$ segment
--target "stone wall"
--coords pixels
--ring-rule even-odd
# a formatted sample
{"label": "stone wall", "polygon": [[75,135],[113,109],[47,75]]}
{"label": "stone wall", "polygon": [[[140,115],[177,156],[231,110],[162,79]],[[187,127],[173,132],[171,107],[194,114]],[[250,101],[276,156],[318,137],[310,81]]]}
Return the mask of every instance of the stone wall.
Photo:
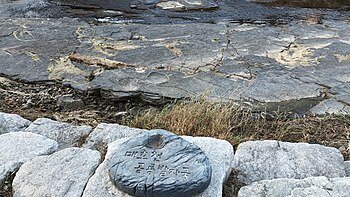
{"label": "stone wall", "polygon": [[[11,175],[15,174],[12,184],[14,196],[28,197],[43,196],[115,196],[126,197],[130,196],[117,188],[111,179],[109,173],[109,164],[115,158],[115,154],[131,139],[136,139],[150,131],[113,124],[100,123],[95,129],[88,126],[77,126],[42,118],[32,122],[14,114],[0,113],[0,183],[4,183]],[[263,196],[350,196],[349,160],[345,162],[339,150],[315,144],[281,142],[277,141],[251,141],[240,144],[234,154],[233,146],[226,141],[211,138],[182,136],[178,139],[185,140],[202,150],[208,158],[211,166],[211,182],[205,191],[194,196],[209,197],[222,196],[223,185],[233,170],[236,174],[237,181],[246,185],[239,190],[238,197]]]}

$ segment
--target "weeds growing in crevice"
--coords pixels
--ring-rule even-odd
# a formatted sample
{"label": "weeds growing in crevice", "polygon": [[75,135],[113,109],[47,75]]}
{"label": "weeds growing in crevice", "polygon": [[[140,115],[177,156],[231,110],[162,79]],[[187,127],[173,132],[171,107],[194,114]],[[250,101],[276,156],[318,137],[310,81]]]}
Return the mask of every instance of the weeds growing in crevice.
{"label": "weeds growing in crevice", "polygon": [[6,176],[6,177],[3,182],[0,182],[0,197],[11,197],[13,196],[12,191],[12,183],[14,178],[17,171],[15,172],[13,172]]}
{"label": "weeds growing in crevice", "polygon": [[223,197],[237,197],[239,189],[244,186],[246,186],[246,184],[245,184],[239,180],[238,176],[239,174],[239,172],[235,170],[233,170],[227,180],[224,186],[223,191]]}

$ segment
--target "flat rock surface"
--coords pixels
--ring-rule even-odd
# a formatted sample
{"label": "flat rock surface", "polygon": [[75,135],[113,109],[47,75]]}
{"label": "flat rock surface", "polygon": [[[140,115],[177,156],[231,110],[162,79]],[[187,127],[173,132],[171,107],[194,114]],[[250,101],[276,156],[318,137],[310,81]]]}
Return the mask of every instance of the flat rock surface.
{"label": "flat rock surface", "polygon": [[14,172],[25,162],[39,156],[44,155],[50,154],[57,150],[58,146],[57,142],[40,135],[32,133],[24,132],[11,132],[4,134],[0,135],[0,181],[1,183],[4,179],[9,173]]}
{"label": "flat rock surface", "polygon": [[96,169],[100,162],[100,156],[99,152],[87,149],[77,148],[67,148],[51,155],[38,157],[24,164],[17,173],[13,181],[14,197],[31,197],[54,196],[65,196],[80,197],[82,194],[86,184]]}
{"label": "flat rock surface", "polygon": [[44,118],[40,118],[36,120],[25,130],[25,131],[39,134],[45,136],[58,142],[59,146],[59,149],[63,149],[69,147],[77,146],[81,145],[92,130],[92,128],[93,127],[84,125],[85,126],[76,126],[66,123],[51,120],[51,119]]}
{"label": "flat rock surface", "polygon": [[317,144],[295,143],[272,141],[269,140],[265,141],[253,141],[241,143],[238,147],[234,159],[234,169],[239,172],[238,179],[242,182],[248,184],[262,180],[269,180],[279,178],[293,178],[300,179],[313,176],[340,177],[345,176],[344,164],[343,157],[339,150],[335,148],[322,146]]}
{"label": "flat rock surface", "polygon": [[[214,196],[221,194],[222,190],[222,182],[227,176],[231,170],[231,163],[233,155],[233,149],[231,145],[227,142],[219,140],[208,138],[203,138],[183,137],[188,141],[195,144],[201,148],[205,153],[208,157],[212,164],[212,181],[208,188],[201,194],[197,195],[198,197],[202,196],[204,197],[209,196],[206,194],[214,194]],[[117,188],[112,182],[109,176],[108,171],[108,163],[110,159],[118,148],[122,144],[128,140],[128,138],[123,138],[109,144],[107,153],[104,161],[97,169],[95,174],[91,178],[88,183],[84,192],[83,197],[92,197],[98,195],[109,197],[117,196],[120,197],[131,197],[131,196],[117,189]],[[218,164],[221,162],[221,165]]]}
{"label": "flat rock surface", "polygon": [[[48,66],[52,58],[64,55],[73,51],[77,42],[74,38],[74,33],[78,24],[77,20],[73,19],[65,20],[69,23],[64,24],[64,19],[57,23],[46,19],[40,19],[43,23],[41,24],[36,21],[28,20],[24,23],[17,19],[8,19],[0,21],[0,36],[8,37],[8,39],[2,39],[0,58],[2,63],[1,66],[1,72],[16,79],[21,79],[34,82],[37,81],[48,81]],[[75,27],[71,26],[73,24],[77,25]],[[54,47],[48,47],[50,46],[56,46]]]}
{"label": "flat rock surface", "polygon": [[234,151],[232,145],[226,141],[213,138],[205,137],[200,137],[180,136],[190,142],[199,146],[208,157],[212,168],[212,180],[208,188],[202,193],[194,196],[197,197],[223,196],[223,186],[230,174],[234,156]]}
{"label": "flat rock surface", "polygon": [[[255,109],[271,111],[280,110],[294,112],[303,115],[317,105],[312,113],[324,114],[329,112],[350,113],[339,108],[349,109],[350,104],[349,65],[350,43],[349,10],[315,9],[265,6],[248,0],[171,0],[167,1],[153,0],[122,0],[117,2],[109,0],[68,1],[24,0],[12,1],[0,0],[1,5],[0,12],[0,75],[12,79],[30,82],[57,82],[62,83],[82,92],[100,92],[103,99],[124,100],[135,98],[154,104],[161,104],[169,100],[189,98],[206,94],[208,100],[241,102]],[[326,99],[333,99],[340,103],[331,103]]]}
{"label": "flat rock surface", "polygon": [[11,132],[15,132],[22,131],[31,124],[31,121],[27,120],[16,114],[12,114],[4,113],[0,112],[0,135],[6,133]]}
{"label": "flat rock surface", "polygon": [[109,174],[112,181],[119,189],[131,195],[148,197],[157,196],[163,197],[168,196],[182,196],[187,197],[203,192],[209,185],[211,180],[212,170],[208,157],[205,154],[199,147],[170,132],[163,130],[152,130],[130,138],[125,142],[119,146],[108,161]]}
{"label": "flat rock surface", "polygon": [[303,179],[287,179],[285,178],[266,181],[262,181],[254,183],[251,185],[241,188],[238,194],[238,197],[263,197],[267,196],[272,197],[303,197],[307,196],[328,197],[343,197],[350,196],[350,177],[338,178],[314,177],[310,177]]}
{"label": "flat rock surface", "polygon": [[109,159],[122,143],[128,140],[130,138],[123,138],[118,140],[117,140],[109,144],[107,153],[105,156],[105,160],[100,164],[96,170],[94,175],[90,178],[87,184],[83,194],[83,197],[93,197],[97,196],[114,197],[116,196],[121,197],[131,197],[131,196],[119,190],[112,182],[109,175],[108,166],[108,161]]}
{"label": "flat rock surface", "polygon": [[111,124],[101,123],[92,131],[86,140],[86,141],[82,146],[82,147],[87,148],[96,148],[99,146],[106,146],[116,140],[121,138],[130,137],[141,133],[148,130],[145,130],[136,128],[132,128],[125,126],[117,124]]}
{"label": "flat rock surface", "polygon": [[350,113],[350,106],[347,105],[334,99],[329,99],[321,102],[317,105],[309,110],[311,114],[320,115],[328,114],[341,115],[345,115]]}
{"label": "flat rock surface", "polygon": [[305,21],[295,21],[283,26],[273,26],[265,24],[238,24],[223,20],[213,24],[208,23],[174,24],[140,24],[132,23],[114,24],[106,23],[97,25],[69,18],[48,19],[0,19],[0,35],[2,39],[0,54],[0,74],[12,78],[31,82],[52,80],[63,83],[83,92],[101,92],[102,97],[108,99],[120,99],[139,98],[148,103],[160,103],[167,99],[181,99],[205,94],[209,100],[242,102],[249,103],[260,109],[292,111],[303,114],[327,98],[333,98],[340,102],[347,108],[350,101],[348,79],[350,75],[349,68],[350,40],[348,36],[350,32],[350,24],[346,21],[324,20],[322,24],[310,24]]}

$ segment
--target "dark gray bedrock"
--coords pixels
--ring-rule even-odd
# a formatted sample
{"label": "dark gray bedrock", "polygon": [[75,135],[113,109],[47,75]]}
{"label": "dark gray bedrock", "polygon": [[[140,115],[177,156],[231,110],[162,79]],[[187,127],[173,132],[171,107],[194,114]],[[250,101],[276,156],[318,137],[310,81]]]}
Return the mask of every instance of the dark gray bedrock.
{"label": "dark gray bedrock", "polygon": [[197,146],[189,142],[174,134],[164,130],[151,130],[150,132],[146,132],[132,138],[121,145],[120,150],[115,153],[108,162],[109,170],[109,174],[113,183],[121,190],[131,195],[143,197],[176,197],[180,196],[184,197],[191,196],[195,194],[203,192],[209,185],[211,180],[211,174],[212,170],[209,160],[203,151]]}

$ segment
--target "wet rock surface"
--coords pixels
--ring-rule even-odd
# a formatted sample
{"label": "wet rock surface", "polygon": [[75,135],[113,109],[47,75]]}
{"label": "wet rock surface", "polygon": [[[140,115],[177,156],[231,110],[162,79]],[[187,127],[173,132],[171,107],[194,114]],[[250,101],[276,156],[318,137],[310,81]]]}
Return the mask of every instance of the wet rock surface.
{"label": "wet rock surface", "polygon": [[145,23],[176,23],[199,22],[215,22],[221,20],[230,20],[238,23],[243,22],[266,23],[277,24],[296,19],[301,19],[313,15],[320,15],[325,18],[338,18],[348,17],[349,13],[345,10],[318,10],[294,8],[266,6],[258,4],[252,1],[244,0],[220,0],[216,1],[212,0],[168,0],[164,1],[156,0],[148,0],[144,1],[136,0],[122,0],[117,2],[109,0],[90,0],[86,1],[78,0],[73,1],[69,0],[48,1],[44,0],[25,0],[11,1],[1,0],[2,6],[0,9],[0,17],[4,18],[11,17],[31,17],[35,18],[46,17],[86,17],[90,18],[94,17],[116,22],[128,22],[133,21]]}
{"label": "wet rock surface", "polygon": [[350,4],[350,2],[341,0],[326,1],[308,0],[304,0],[300,1],[296,0],[292,1],[274,0],[248,0],[252,2],[256,2],[267,5],[284,6],[302,7],[311,8],[345,8],[343,9],[349,8]]}
{"label": "wet rock surface", "polygon": [[108,162],[109,174],[112,181],[119,189],[133,196],[175,196],[191,196],[203,192],[209,185],[211,180],[212,170],[209,160],[203,151],[197,146],[171,133],[164,130],[152,130],[130,138],[118,147],[111,157]]}

